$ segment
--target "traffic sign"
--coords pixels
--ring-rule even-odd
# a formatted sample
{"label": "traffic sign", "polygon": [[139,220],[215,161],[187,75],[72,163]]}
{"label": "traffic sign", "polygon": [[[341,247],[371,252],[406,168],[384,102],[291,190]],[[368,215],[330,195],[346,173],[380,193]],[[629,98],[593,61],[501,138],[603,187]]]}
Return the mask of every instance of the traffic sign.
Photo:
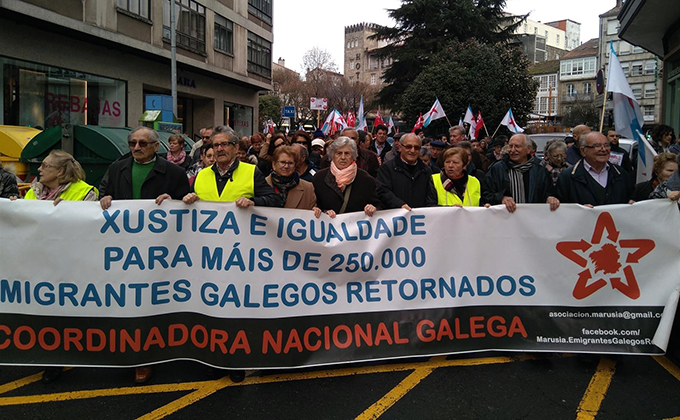
{"label": "traffic sign", "polygon": [[295,107],[293,106],[284,106],[282,109],[282,117],[295,117]]}

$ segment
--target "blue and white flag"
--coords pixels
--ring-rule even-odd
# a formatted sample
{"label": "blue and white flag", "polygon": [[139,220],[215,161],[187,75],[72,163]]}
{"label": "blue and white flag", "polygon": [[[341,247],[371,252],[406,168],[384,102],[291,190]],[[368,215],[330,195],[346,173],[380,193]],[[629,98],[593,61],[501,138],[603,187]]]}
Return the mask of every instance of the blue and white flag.
{"label": "blue and white flag", "polygon": [[427,114],[424,115],[424,120],[423,127],[427,127],[432,121],[442,118],[447,117],[437,97],[436,100]]}
{"label": "blue and white flag", "polygon": [[623,137],[638,140],[638,164],[637,183],[651,179],[651,168],[653,164],[653,158],[647,151],[641,135],[642,130],[641,128],[644,123],[643,116],[638,103],[627,81],[620,63],[613,48],[613,42],[610,42],[610,49],[609,66],[607,78],[607,91],[612,93],[612,97],[614,104],[614,119],[616,131]]}

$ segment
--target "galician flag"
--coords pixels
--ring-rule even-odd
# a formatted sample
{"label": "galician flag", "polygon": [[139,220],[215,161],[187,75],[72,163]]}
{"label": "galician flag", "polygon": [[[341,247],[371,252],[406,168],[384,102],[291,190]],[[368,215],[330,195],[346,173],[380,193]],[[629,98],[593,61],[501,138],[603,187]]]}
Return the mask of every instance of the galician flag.
{"label": "galician flag", "polygon": [[442,118],[447,117],[437,97],[436,100],[429,111],[425,114],[424,119],[423,127],[427,127],[432,121]]}
{"label": "galician flag", "polygon": [[334,109],[328,116],[322,128],[323,133],[326,135],[332,134],[347,127],[347,124],[344,118],[337,110],[338,109]]}
{"label": "galician flag", "polygon": [[390,116],[388,122],[387,126],[388,128],[388,134],[395,131],[395,127],[392,116]]}
{"label": "galician flag", "polygon": [[468,106],[466,113],[463,119],[463,123],[467,123],[470,125],[469,132],[468,132],[471,139],[475,139],[474,135],[475,135],[477,123],[471,108],[472,107]]}
{"label": "galician flag", "polygon": [[523,133],[524,131],[516,122],[511,109],[510,107],[508,111],[501,122],[501,124],[506,126],[511,132],[516,133]]}
{"label": "galician flag", "polygon": [[637,183],[651,179],[651,168],[653,164],[653,156],[650,156],[646,149],[643,139],[641,127],[644,122],[643,115],[632,91],[626,79],[620,63],[613,49],[613,42],[610,42],[610,48],[609,65],[607,79],[607,91],[612,93],[612,97],[614,104],[614,118],[616,131],[623,137],[638,140],[638,152],[639,156],[638,160]]}
{"label": "galician flag", "polygon": [[362,130],[367,131],[367,125],[364,113],[364,109],[363,96],[361,96],[360,105],[356,115],[356,119],[355,128],[358,130]]}

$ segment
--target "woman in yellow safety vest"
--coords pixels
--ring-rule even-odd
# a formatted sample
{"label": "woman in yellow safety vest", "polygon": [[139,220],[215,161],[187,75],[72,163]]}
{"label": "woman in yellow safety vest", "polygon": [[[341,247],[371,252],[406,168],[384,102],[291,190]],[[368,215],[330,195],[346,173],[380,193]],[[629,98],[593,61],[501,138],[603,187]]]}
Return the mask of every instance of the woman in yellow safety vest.
{"label": "woman in yellow safety vest", "polygon": [[98,190],[84,181],[85,177],[85,173],[81,165],[67,152],[60,150],[52,150],[44,160],[38,169],[39,175],[39,181],[34,181],[31,188],[27,193],[25,199],[49,200],[53,201],[56,206],[61,200],[71,201],[98,201]]}
{"label": "woman in yellow safety vest", "polygon": [[440,173],[432,175],[438,199],[438,205],[443,206],[455,206],[459,207],[466,206],[479,206],[481,195],[481,190],[480,181],[473,176],[467,174],[465,170],[470,160],[469,152],[465,148],[455,147],[446,151],[443,156],[444,166]]}
{"label": "woman in yellow safety vest", "polygon": [[[34,181],[31,188],[26,194],[25,199],[49,200],[53,201],[55,206],[62,200],[71,201],[98,201],[98,190],[84,181],[85,173],[81,165],[67,152],[60,150],[52,150],[43,161],[38,169],[39,175],[39,181]],[[47,367],[43,373],[42,382],[47,383],[55,381],[61,374],[63,367]]]}

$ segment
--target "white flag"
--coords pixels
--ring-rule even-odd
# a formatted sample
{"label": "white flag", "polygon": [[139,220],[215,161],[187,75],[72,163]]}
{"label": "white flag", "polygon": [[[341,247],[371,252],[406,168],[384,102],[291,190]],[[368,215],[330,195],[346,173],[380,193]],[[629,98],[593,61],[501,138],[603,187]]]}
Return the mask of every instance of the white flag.
{"label": "white flag", "polygon": [[395,127],[392,116],[389,117],[387,128],[388,126],[388,134],[393,132],[395,131]]}
{"label": "white flag", "polygon": [[501,124],[506,126],[508,129],[514,133],[522,133],[525,131],[520,127],[519,127],[514,118],[511,108],[510,108],[506,114],[501,122]]}
{"label": "white flag", "polygon": [[427,127],[432,121],[442,118],[447,117],[437,97],[436,100],[429,111],[424,116],[424,122],[423,127]]}
{"label": "white flag", "polygon": [[356,115],[356,124],[355,128],[358,130],[362,130],[366,131],[367,129],[367,125],[364,113],[364,109],[363,96],[361,96],[360,105]]}
{"label": "white flag", "polygon": [[468,106],[466,113],[464,117],[463,122],[468,123],[470,126],[468,134],[471,139],[474,139],[475,134],[476,130],[476,120],[470,106]]}
{"label": "white flag", "polygon": [[642,124],[644,123],[643,116],[638,103],[627,81],[618,58],[615,53],[613,47],[613,43],[610,42],[610,51],[609,66],[607,80],[607,91],[612,93],[612,97],[614,104],[614,119],[616,131],[624,138],[636,139],[638,142],[638,161],[637,182],[642,182],[651,179],[651,168],[653,164],[653,158],[656,154],[652,154],[648,153],[647,145],[641,130]]}
{"label": "white flag", "polygon": [[[638,148],[638,156],[636,179],[636,183],[639,183],[647,181],[651,179],[653,172],[653,164],[654,158],[657,154],[657,153],[642,133],[638,132],[638,147],[643,147],[644,151],[641,152]],[[644,160],[640,157],[645,156]]]}

